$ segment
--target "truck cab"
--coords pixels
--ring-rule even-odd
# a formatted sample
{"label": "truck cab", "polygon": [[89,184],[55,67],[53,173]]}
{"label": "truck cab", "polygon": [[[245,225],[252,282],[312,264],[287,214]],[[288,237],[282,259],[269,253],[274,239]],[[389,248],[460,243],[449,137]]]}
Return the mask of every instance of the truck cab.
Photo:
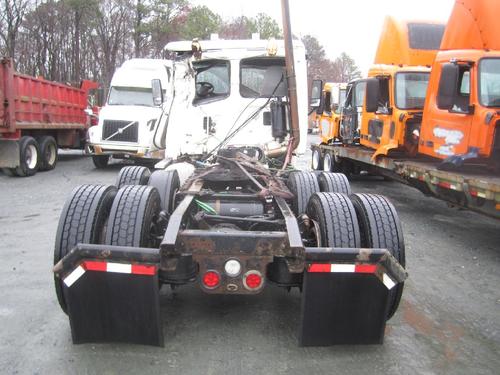
{"label": "truck cab", "polygon": [[438,51],[444,30],[444,24],[431,21],[413,21],[397,20],[391,17],[387,17],[383,27],[373,65],[368,72],[366,103],[364,110],[359,143],[374,150],[373,159],[380,155],[387,155],[392,151],[401,151],[413,156],[417,153],[418,139],[431,66]]}
{"label": "truck cab", "polygon": [[370,148],[376,149],[375,157],[380,154],[387,155],[390,150],[400,150],[414,156],[417,149],[423,109],[426,95],[430,72],[430,68],[420,66],[416,67],[402,67],[391,65],[376,65],[370,69],[369,74],[366,105],[361,128],[361,144]]}
{"label": "truck cab", "polygon": [[[175,159],[181,155],[197,155],[203,159],[208,159],[223,148],[243,148],[248,155],[261,160],[267,157],[284,157],[290,137],[289,109],[286,101],[287,89],[287,81],[285,71],[285,54],[283,41],[253,39],[251,40],[216,40],[171,42],[165,47],[167,52],[174,55],[173,76],[174,93],[170,110],[161,117],[159,128],[154,141],[164,151],[166,159]],[[298,112],[300,132],[300,143],[295,151],[300,154],[305,152],[307,131],[307,89],[305,49],[300,41],[294,40],[294,52],[295,68],[297,72]],[[200,50],[193,54],[193,48]]]}
{"label": "truck cab", "polygon": [[[153,136],[163,112],[168,109],[172,95],[171,91],[172,75],[172,62],[168,60],[138,59],[132,59],[125,62],[114,74],[111,82],[106,104],[100,111],[98,124],[89,129],[89,139],[87,150],[92,156],[96,167],[102,167],[106,166],[110,157],[149,160],[159,160],[163,158],[163,153],[153,144]],[[155,79],[161,81],[163,93],[159,101],[154,102],[152,92],[152,83]]]}
{"label": "truck cab", "polygon": [[328,82],[324,84],[320,105],[314,112],[318,126],[321,142],[326,144],[333,142],[338,141],[340,136],[339,132],[340,118],[341,111],[346,98],[347,88],[347,83],[338,83]]}
{"label": "truck cab", "polygon": [[487,6],[479,1],[466,1],[456,3],[447,26],[439,52],[433,65],[425,107],[418,152],[443,160],[441,167],[460,167],[468,158],[483,161],[497,169],[500,164],[500,27],[495,15],[500,11],[500,2],[489,2]]}

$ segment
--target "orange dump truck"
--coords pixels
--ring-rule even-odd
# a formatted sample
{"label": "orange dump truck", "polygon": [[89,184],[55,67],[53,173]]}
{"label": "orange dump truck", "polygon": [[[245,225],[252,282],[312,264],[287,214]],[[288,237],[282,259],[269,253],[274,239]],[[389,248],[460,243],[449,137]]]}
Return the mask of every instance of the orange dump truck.
{"label": "orange dump truck", "polygon": [[[379,48],[375,62],[385,64],[374,66],[366,83],[365,104],[363,109],[359,145],[333,144],[313,145],[313,151],[325,158],[328,153],[332,161],[331,168],[352,173],[362,170],[386,176],[411,185],[428,194],[458,206],[468,208],[500,219],[500,178],[498,171],[500,160],[500,135],[496,136],[500,123],[500,25],[493,16],[500,13],[500,3],[492,0],[457,0],[443,35],[439,50],[420,55],[409,53],[403,48],[399,65],[392,54],[397,48]],[[412,39],[410,24],[406,24],[408,40]],[[407,74],[404,80],[397,80]]]}

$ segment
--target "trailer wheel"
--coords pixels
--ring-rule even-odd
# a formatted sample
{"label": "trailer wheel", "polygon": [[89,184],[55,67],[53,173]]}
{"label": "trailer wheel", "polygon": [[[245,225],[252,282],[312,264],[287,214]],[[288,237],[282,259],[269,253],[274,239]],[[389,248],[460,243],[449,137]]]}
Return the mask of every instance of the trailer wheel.
{"label": "trailer wheel", "polygon": [[149,169],[143,166],[126,166],[121,169],[117,178],[116,185],[119,189],[120,188],[127,185],[147,185],[150,177],[151,173]]}
{"label": "trailer wheel", "polygon": [[317,179],[313,172],[296,171],[291,173],[290,174],[287,181],[287,185],[290,191],[293,193],[294,197],[292,201],[292,211],[297,215],[299,215],[306,212],[307,205],[310,198],[313,194],[320,191]]}
{"label": "trailer wheel", "polygon": [[338,167],[335,162],[334,157],[331,153],[327,152],[326,152],[324,156],[323,167],[323,171],[328,172],[336,172],[339,170]]}
{"label": "trailer wheel", "polygon": [[320,233],[316,233],[317,241],[317,246],[355,248],[360,247],[361,241],[361,237],[356,212],[349,197],[343,194],[335,193],[324,192],[313,194],[307,207],[307,215],[318,224]]}
{"label": "trailer wheel", "polygon": [[16,169],[16,174],[21,177],[25,177],[34,175],[37,171],[39,167],[40,163],[40,156],[39,145],[33,137],[28,136],[24,136],[19,140],[20,158],[20,165]]}
{"label": "trailer wheel", "polygon": [[144,247],[154,247],[158,245],[158,240],[157,236],[161,234],[155,231],[155,224],[160,212],[161,202],[159,194],[157,189],[151,186],[128,185],[119,189],[111,208],[108,224],[105,243],[110,245]]}
{"label": "trailer wheel", "polygon": [[51,136],[43,136],[39,139],[40,151],[41,155],[40,166],[40,171],[46,171],[54,169],[57,163],[58,159],[58,147],[55,139]]}
{"label": "trailer wheel", "polygon": [[322,170],[323,166],[323,158],[320,151],[318,149],[314,149],[312,152],[312,159],[311,166],[313,170]]}
{"label": "trailer wheel", "polygon": [[321,192],[332,192],[345,194],[349,195],[352,193],[349,181],[345,175],[341,173],[322,172],[317,176],[319,187]]}
{"label": "trailer wheel", "polygon": [[[389,200],[383,196],[372,194],[355,194],[350,197],[356,210],[361,232],[362,240],[361,246],[369,248],[387,248],[400,264],[405,268],[405,250],[403,234],[401,224],[395,208]],[[393,316],[399,305],[403,290],[404,284],[399,282],[389,293],[389,307],[387,315],[387,321]]]}
{"label": "trailer wheel", "polygon": [[151,175],[149,179],[148,185],[155,187],[158,191],[160,196],[161,202],[161,208],[168,213],[172,213],[174,209],[174,201],[175,193],[179,190],[180,184],[179,176],[177,170],[155,170]]}
{"label": "trailer wheel", "polygon": [[[95,244],[103,242],[103,230],[110,211],[117,188],[110,185],[105,186],[101,185],[81,185],[74,189],[69,197],[66,201],[61,213],[57,230],[54,251],[54,265],[60,260],[75,246],[79,243],[84,243]],[[62,280],[54,276],[56,294],[59,303],[63,311],[67,313],[67,308],[63,293]]]}
{"label": "trailer wheel", "polygon": [[95,167],[99,169],[106,168],[109,162],[110,156],[108,155],[93,155],[92,158],[93,162]]}

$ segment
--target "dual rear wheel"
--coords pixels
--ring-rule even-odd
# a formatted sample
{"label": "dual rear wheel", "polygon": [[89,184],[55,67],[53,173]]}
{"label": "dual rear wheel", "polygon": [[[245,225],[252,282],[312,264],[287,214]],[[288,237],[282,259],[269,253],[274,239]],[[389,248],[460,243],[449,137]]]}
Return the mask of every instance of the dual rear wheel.
{"label": "dual rear wheel", "polygon": [[[63,207],[58,226],[54,251],[54,265],[58,262],[79,243],[142,247],[158,247],[161,235],[157,225],[159,216],[162,210],[172,213],[174,206],[174,196],[179,187],[179,178],[176,171],[158,171],[151,173],[145,167],[125,167],[120,172],[117,182],[117,186],[109,185],[82,185],[74,189]],[[67,313],[67,305],[64,299],[62,282],[60,278],[55,277],[55,288],[58,301],[63,311]]]}
{"label": "dual rear wheel", "polygon": [[[294,172],[289,176],[288,185],[295,197],[292,202],[292,208],[297,216],[306,213],[313,223],[315,241],[314,245],[324,247],[365,248],[385,248],[392,254],[401,265],[405,268],[405,251],[403,235],[400,220],[392,203],[384,196],[372,194],[352,194],[350,186],[345,175],[338,173],[320,173],[317,177],[318,183],[314,183],[313,179],[316,175],[310,172]],[[393,316],[399,305],[404,285],[400,283],[390,290],[387,316],[388,320]]]}
{"label": "dual rear wheel", "polygon": [[19,166],[15,168],[3,168],[4,173],[10,176],[28,177],[34,175],[38,171],[46,171],[54,169],[58,160],[58,147],[55,139],[51,136],[42,136],[36,139],[30,136],[24,136],[18,141],[19,149]]}

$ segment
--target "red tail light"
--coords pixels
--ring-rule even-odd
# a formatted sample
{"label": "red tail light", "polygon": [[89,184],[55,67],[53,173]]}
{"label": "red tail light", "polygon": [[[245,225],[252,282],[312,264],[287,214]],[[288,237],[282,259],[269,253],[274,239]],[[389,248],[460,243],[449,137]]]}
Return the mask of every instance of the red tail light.
{"label": "red tail light", "polygon": [[203,285],[207,288],[212,289],[216,287],[220,284],[220,274],[215,271],[208,271],[203,275],[202,280]]}
{"label": "red tail light", "polygon": [[244,277],[243,281],[246,288],[252,290],[259,289],[262,285],[263,280],[261,275],[260,272],[256,271],[248,271],[244,276]]}

